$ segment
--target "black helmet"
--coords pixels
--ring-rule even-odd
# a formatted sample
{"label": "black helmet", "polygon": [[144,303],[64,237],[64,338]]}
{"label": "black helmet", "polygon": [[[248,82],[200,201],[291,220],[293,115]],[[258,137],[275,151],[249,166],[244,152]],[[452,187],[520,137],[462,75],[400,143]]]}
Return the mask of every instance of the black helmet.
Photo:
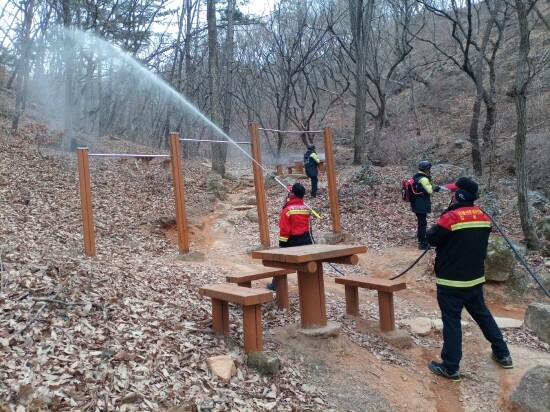
{"label": "black helmet", "polygon": [[431,169],[432,165],[430,162],[426,161],[420,161],[418,165],[418,170],[423,171],[428,171]]}
{"label": "black helmet", "polygon": [[315,145],[313,144],[309,144],[308,143],[307,148],[311,150],[315,150]]}

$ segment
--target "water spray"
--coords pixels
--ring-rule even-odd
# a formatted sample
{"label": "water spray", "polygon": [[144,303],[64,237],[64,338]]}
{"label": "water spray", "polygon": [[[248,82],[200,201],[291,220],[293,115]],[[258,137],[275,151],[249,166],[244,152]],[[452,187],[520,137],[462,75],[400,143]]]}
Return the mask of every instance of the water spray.
{"label": "water spray", "polygon": [[276,175],[269,171],[262,165],[257,162],[253,157],[237,144],[237,143],[190,102],[174,89],[164,80],[150,72],[144,67],[133,57],[129,55],[114,45],[103,39],[94,35],[74,29],[61,28],[63,32],[71,37],[74,41],[78,41],[78,37],[82,37],[90,42],[95,41],[100,45],[116,53],[116,55],[138,72],[149,79],[154,85],[160,87],[192,113],[202,120],[221,136],[236,147],[248,158],[254,163],[258,165],[264,172],[273,178],[280,185],[287,190],[286,184],[279,179]]}

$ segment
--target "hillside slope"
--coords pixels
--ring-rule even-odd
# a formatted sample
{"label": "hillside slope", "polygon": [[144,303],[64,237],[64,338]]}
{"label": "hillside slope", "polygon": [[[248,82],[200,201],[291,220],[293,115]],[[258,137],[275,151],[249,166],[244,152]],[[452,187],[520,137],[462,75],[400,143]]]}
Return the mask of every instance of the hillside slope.
{"label": "hillside slope", "polygon": [[[0,349],[3,358],[0,373],[0,410],[11,411],[19,404],[30,410],[165,410],[179,405],[179,410],[242,410],[394,410],[398,411],[503,410],[508,396],[526,370],[535,364],[550,363],[549,349],[526,330],[506,331],[517,367],[504,373],[489,360],[489,349],[476,326],[465,330],[464,383],[453,386],[430,375],[425,363],[438,355],[442,337],[434,332],[427,336],[413,336],[413,349],[397,350],[359,322],[344,317],[344,291],[330,279],[339,273],[326,268],[327,312],[330,320],[342,323],[342,333],[334,340],[307,339],[294,331],[299,317],[295,278],[291,277],[291,312],[279,311],[272,302],[262,307],[266,349],[279,355],[283,363],[278,377],[266,378],[247,368],[243,354],[241,317],[238,310],[231,310],[231,340],[220,339],[210,333],[210,302],[197,294],[199,285],[223,282],[226,274],[260,265],[248,253],[259,244],[256,223],[247,220],[246,200],[253,195],[248,162],[230,160],[229,170],[235,179],[222,182],[227,189],[227,200],[220,201],[206,189],[209,164],[189,161],[185,165],[185,183],[192,251],[204,253],[204,260],[193,261],[179,256],[172,227],[174,203],[169,173],[155,160],[147,170],[135,160],[94,158],[90,165],[96,233],[97,257],[84,256],[76,155],[38,146],[34,141],[11,137],[6,119],[0,119],[0,253],[1,287]],[[406,171],[402,168],[382,168],[371,171],[378,178],[374,191],[354,180],[360,169],[346,166],[349,152],[337,152],[343,226],[358,242],[370,246],[357,267],[341,267],[342,271],[388,278],[406,268],[418,255],[414,238],[414,220],[406,205],[398,202],[398,180]],[[396,296],[396,316],[398,321],[420,316],[436,319],[438,314],[428,256],[408,274],[409,288]],[[488,284],[488,295],[495,315],[522,319],[526,303],[541,296],[532,288],[522,301],[510,300],[507,288]],[[237,374],[228,384],[213,377],[205,364],[207,357],[230,353],[240,361]],[[275,184],[267,188],[272,242],[275,245],[277,218],[285,194]],[[112,153],[151,153],[151,149],[105,138],[96,142],[99,151]],[[361,314],[366,319],[378,319],[376,295],[367,291],[361,294]],[[311,203],[324,216],[328,216],[325,180],[321,180],[321,195]],[[517,215],[509,214],[503,222],[512,236],[519,234]],[[313,224],[315,235],[330,231],[329,218]],[[543,259],[537,255],[529,257],[537,269],[542,268]],[[437,198],[436,207],[443,207],[445,199]]]}

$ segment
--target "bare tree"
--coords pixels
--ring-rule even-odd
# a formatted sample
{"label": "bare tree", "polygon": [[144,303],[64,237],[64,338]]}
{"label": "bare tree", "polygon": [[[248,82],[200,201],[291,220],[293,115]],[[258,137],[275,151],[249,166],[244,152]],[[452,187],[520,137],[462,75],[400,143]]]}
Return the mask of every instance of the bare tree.
{"label": "bare tree", "polygon": [[[450,61],[468,75],[476,87],[476,96],[472,110],[472,119],[470,125],[469,137],[472,144],[472,161],[474,172],[481,176],[483,171],[481,149],[479,138],[479,127],[482,101],[486,108],[486,119],[483,129],[483,135],[484,141],[489,141],[490,132],[494,124],[496,111],[495,94],[495,63],[508,17],[508,9],[503,0],[485,0],[479,3],[470,0],[466,0],[464,4],[452,1],[449,9],[438,7],[434,3],[421,0],[426,9],[436,16],[444,19],[451,23],[451,37],[460,52],[458,56],[451,50],[446,49],[446,45],[431,38],[422,38],[415,35],[418,39],[431,44]],[[480,14],[475,7],[485,6],[488,14],[483,32],[478,36],[477,26],[481,23]],[[492,32],[496,29],[497,34],[493,37]],[[485,84],[488,71],[488,85]],[[474,11],[478,12],[474,17]]]}
{"label": "bare tree", "polygon": [[[219,85],[218,72],[219,68],[218,63],[218,39],[216,17],[216,0],[208,0],[207,5],[208,42],[208,78],[210,93],[209,99],[210,119],[215,125],[219,124]],[[224,144],[212,144],[212,170],[221,175],[225,175],[225,167],[227,148]],[[219,140],[223,140],[223,137],[214,133],[213,138]]]}
{"label": "bare tree", "polygon": [[35,0],[29,0],[21,3],[21,11],[23,14],[23,19],[20,36],[21,36],[21,54],[18,62],[17,75],[16,91],[15,112],[12,119],[12,130],[17,130],[18,128],[20,118],[25,108],[26,104],[27,92],[30,72],[31,46],[31,31],[35,8]]}
{"label": "bare tree", "polygon": [[518,20],[519,34],[519,46],[516,64],[516,74],[514,84],[508,93],[514,100],[517,117],[517,132],[515,142],[515,165],[517,180],[518,206],[523,234],[528,248],[536,251],[543,247],[538,237],[533,222],[528,200],[528,176],[526,164],[527,114],[527,98],[529,85],[535,76],[547,67],[550,61],[550,53],[548,49],[542,54],[534,57],[530,55],[531,44],[530,37],[531,30],[528,19],[529,15],[533,10],[537,0],[526,1],[522,0],[515,0],[515,6]]}
{"label": "bare tree", "polygon": [[367,51],[369,44],[369,35],[373,17],[375,0],[367,0],[366,3],[362,0],[349,0],[349,9],[352,37],[352,41],[348,53],[355,62],[355,105],[354,128],[354,164],[363,164],[366,160],[366,118],[365,114],[366,106],[367,81],[366,76],[366,67]]}

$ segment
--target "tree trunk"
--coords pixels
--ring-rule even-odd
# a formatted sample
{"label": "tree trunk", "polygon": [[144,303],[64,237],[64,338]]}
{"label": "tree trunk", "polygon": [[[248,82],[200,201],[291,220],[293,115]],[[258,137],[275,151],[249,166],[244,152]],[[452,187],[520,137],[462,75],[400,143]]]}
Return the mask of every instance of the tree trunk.
{"label": "tree trunk", "polygon": [[481,105],[482,101],[482,95],[479,89],[476,94],[476,98],[474,102],[472,118],[470,126],[470,131],[469,135],[472,146],[472,162],[474,173],[478,176],[482,176],[482,168],[481,155],[478,132]]}
{"label": "tree trunk", "polygon": [[[228,0],[227,17],[227,32],[225,44],[226,59],[225,70],[225,80],[224,103],[223,121],[222,130],[229,136],[232,114],[233,81],[234,59],[234,18],[235,0]],[[223,160],[225,164],[227,153],[227,145],[223,143],[222,152]]]}
{"label": "tree trunk", "polygon": [[12,121],[12,130],[16,131],[18,128],[20,118],[25,109],[28,84],[28,80],[30,73],[30,67],[31,37],[30,35],[34,13],[34,0],[31,0],[23,3],[24,11],[24,20],[22,25],[21,42],[21,55],[18,66],[17,73],[16,91],[15,112]]}
{"label": "tree trunk", "polygon": [[[219,112],[218,108],[219,100],[218,77],[218,51],[217,38],[216,15],[216,0],[208,0],[207,5],[208,42],[209,56],[209,70],[210,106],[210,117],[212,122],[217,125],[219,122]],[[225,159],[223,153],[223,143],[212,143],[212,170],[222,176],[225,175]],[[212,128],[212,140],[223,140],[223,137],[218,135]]]}
{"label": "tree trunk", "polygon": [[[370,24],[369,13],[364,10],[364,4],[363,0],[349,0],[350,16],[353,37],[353,41],[355,48],[355,76],[356,84],[355,105],[354,128],[354,157],[353,164],[363,164],[366,159],[366,80],[366,59],[367,33],[366,26]],[[369,10],[372,10],[371,0],[367,0]]]}
{"label": "tree trunk", "polygon": [[532,219],[528,201],[528,176],[526,165],[527,105],[527,87],[530,81],[529,68],[527,65],[530,46],[527,16],[527,11],[523,0],[515,0],[518,19],[520,40],[518,56],[516,64],[516,74],[515,83],[510,93],[514,99],[517,116],[517,133],[515,143],[515,162],[517,178],[518,206],[523,234],[525,237],[527,248],[533,250],[540,250],[542,246],[540,241],[537,236]]}

